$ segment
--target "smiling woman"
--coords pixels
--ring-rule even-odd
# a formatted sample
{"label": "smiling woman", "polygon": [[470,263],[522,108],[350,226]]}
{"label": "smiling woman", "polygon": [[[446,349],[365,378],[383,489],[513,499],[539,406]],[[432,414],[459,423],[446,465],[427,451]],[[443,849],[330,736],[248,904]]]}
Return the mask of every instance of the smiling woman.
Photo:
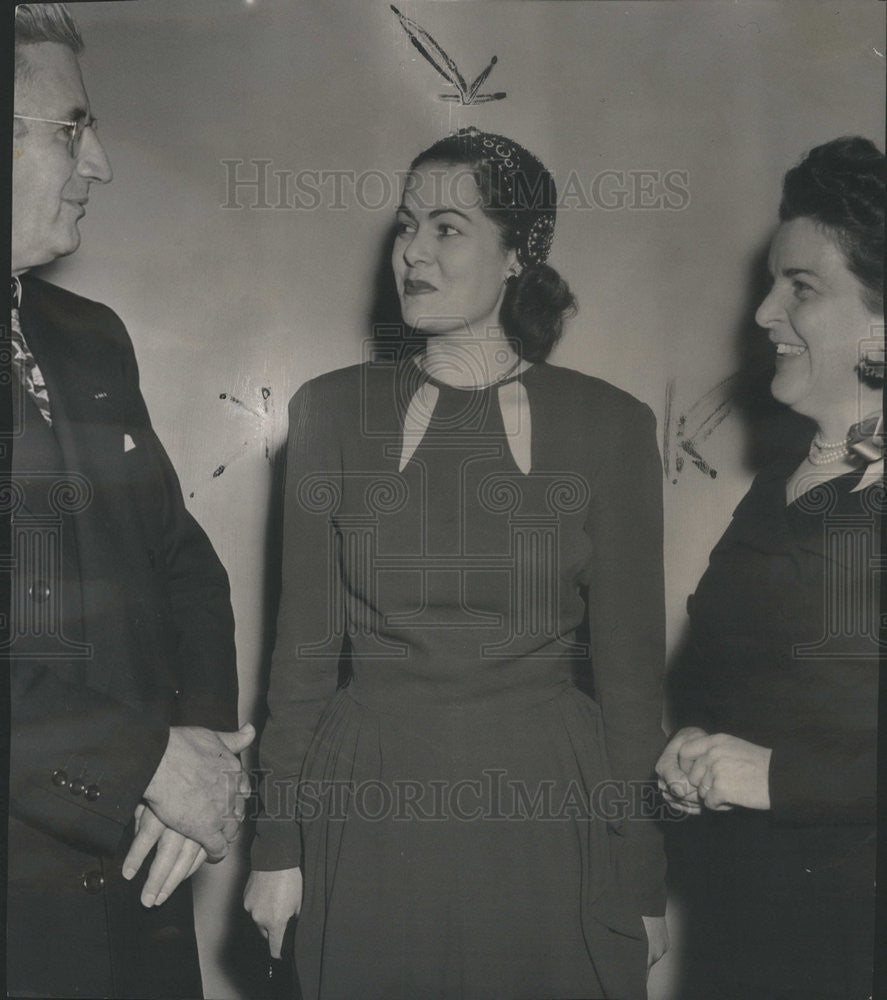
{"label": "smiling woman", "polygon": [[769,331],[770,340],[776,345],[776,372],[770,389],[775,399],[817,422],[819,438],[843,440],[849,427],[857,420],[861,404],[865,413],[878,409],[878,392],[873,386],[861,385],[857,375],[860,346],[872,337],[884,319],[866,304],[863,283],[849,270],[847,260],[834,239],[813,218],[797,217],[783,223],[774,239],[770,257],[774,285],[756,313],[757,322]]}
{"label": "smiling woman", "polygon": [[875,817],[879,635],[879,576],[873,559],[880,550],[880,524],[884,512],[882,402],[884,342],[883,293],[885,158],[870,141],[852,137],[817,146],[785,179],[778,229],[769,255],[773,286],[756,314],[777,349],[773,397],[811,420],[809,451],[759,476],[735,514],[689,604],[692,639],[675,679],[682,694],[677,708],[683,723],[657,764],[662,790],[680,810],[702,816],[685,831],[694,870],[688,922],[690,969],[681,996],[768,1000],[808,997],[836,1000],[871,997],[874,935]]}
{"label": "smiling woman", "polygon": [[756,318],[777,345],[776,374],[770,388],[775,398],[813,420],[818,430],[807,458],[789,480],[789,492],[795,497],[815,465],[845,471],[853,454],[849,449],[849,428],[866,416],[882,412],[883,365],[879,377],[859,377],[868,351],[883,359],[884,157],[865,139],[842,139],[813,150],[807,161],[787,174],[780,212],[781,224],[770,249],[773,288],[759,308]]}
{"label": "smiling woman", "polygon": [[[574,304],[568,287],[547,262],[558,202],[553,179],[537,158],[513,140],[468,128],[436,143],[413,161],[397,217],[392,263],[411,350],[402,357],[332,373],[303,385],[291,406],[287,467],[283,588],[261,757],[267,776],[245,904],[277,955],[287,919],[301,907],[296,933],[296,965],[303,994],[312,1000],[541,997],[642,999],[647,969],[665,950],[663,857],[659,835],[642,805],[662,738],[660,693],[663,647],[661,476],[650,410],[606,382],[545,363]],[[350,683],[337,689],[343,641],[350,669]],[[574,684],[574,670],[594,689],[594,701]]]}

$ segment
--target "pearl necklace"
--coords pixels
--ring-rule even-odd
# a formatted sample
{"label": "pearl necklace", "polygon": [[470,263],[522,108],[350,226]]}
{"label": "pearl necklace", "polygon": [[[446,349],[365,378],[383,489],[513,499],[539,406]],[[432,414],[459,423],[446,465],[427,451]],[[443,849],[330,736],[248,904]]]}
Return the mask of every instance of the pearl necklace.
{"label": "pearl necklace", "polygon": [[840,459],[849,457],[851,453],[848,436],[837,442],[827,442],[817,433],[812,441],[808,455],[808,461],[813,465],[819,466],[829,464]]}

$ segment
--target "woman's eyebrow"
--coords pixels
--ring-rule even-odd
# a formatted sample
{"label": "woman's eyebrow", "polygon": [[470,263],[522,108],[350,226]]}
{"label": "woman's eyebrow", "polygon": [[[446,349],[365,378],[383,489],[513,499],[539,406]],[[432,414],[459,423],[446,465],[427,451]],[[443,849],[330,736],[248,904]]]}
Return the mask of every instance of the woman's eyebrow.
{"label": "woman's eyebrow", "polygon": [[471,222],[471,218],[465,213],[455,208],[442,208],[433,210],[429,214],[429,218],[435,218],[444,214],[454,214],[459,216],[469,222]]}

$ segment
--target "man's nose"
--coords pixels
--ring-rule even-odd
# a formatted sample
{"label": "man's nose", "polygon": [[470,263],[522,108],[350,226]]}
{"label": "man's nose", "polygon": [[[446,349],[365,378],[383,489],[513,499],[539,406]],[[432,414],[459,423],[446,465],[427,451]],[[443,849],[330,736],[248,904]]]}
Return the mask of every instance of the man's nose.
{"label": "man's nose", "polygon": [[112,180],[113,174],[109,159],[102,143],[94,128],[90,126],[84,130],[78,155],[77,171],[83,176],[100,183],[107,183]]}

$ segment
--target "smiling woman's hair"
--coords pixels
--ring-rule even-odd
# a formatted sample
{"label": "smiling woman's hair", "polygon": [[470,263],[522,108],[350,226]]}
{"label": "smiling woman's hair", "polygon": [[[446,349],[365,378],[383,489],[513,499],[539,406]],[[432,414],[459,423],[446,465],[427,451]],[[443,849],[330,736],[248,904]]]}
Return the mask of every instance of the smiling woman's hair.
{"label": "smiling woman's hair", "polygon": [[848,268],[860,281],[864,289],[864,303],[874,312],[883,312],[885,235],[885,180],[887,176],[887,161],[884,154],[868,139],[856,136],[838,138],[812,149],[800,163],[785,174],[779,217],[783,222],[802,217],[815,221],[833,238],[844,254]]}
{"label": "smiling woman's hair", "polygon": [[20,4],[15,11],[15,73],[17,81],[30,78],[30,68],[26,50],[28,45],[50,42],[64,45],[71,49],[75,55],[82,52],[84,45],[81,35],[70,13],[65,5],[60,3],[36,3],[32,4]]}
{"label": "smiling woman's hair", "polygon": [[564,279],[546,261],[554,233],[557,199],[556,186],[551,174],[534,155],[514,141],[503,136],[467,128],[436,142],[417,156],[410,165],[411,174],[426,163],[465,167],[476,184],[480,194],[480,207],[498,228],[502,249],[515,251],[521,269],[518,275],[508,279],[499,317],[505,334],[521,357],[532,362],[544,361],[562,335],[564,319],[576,312],[575,299]]}

